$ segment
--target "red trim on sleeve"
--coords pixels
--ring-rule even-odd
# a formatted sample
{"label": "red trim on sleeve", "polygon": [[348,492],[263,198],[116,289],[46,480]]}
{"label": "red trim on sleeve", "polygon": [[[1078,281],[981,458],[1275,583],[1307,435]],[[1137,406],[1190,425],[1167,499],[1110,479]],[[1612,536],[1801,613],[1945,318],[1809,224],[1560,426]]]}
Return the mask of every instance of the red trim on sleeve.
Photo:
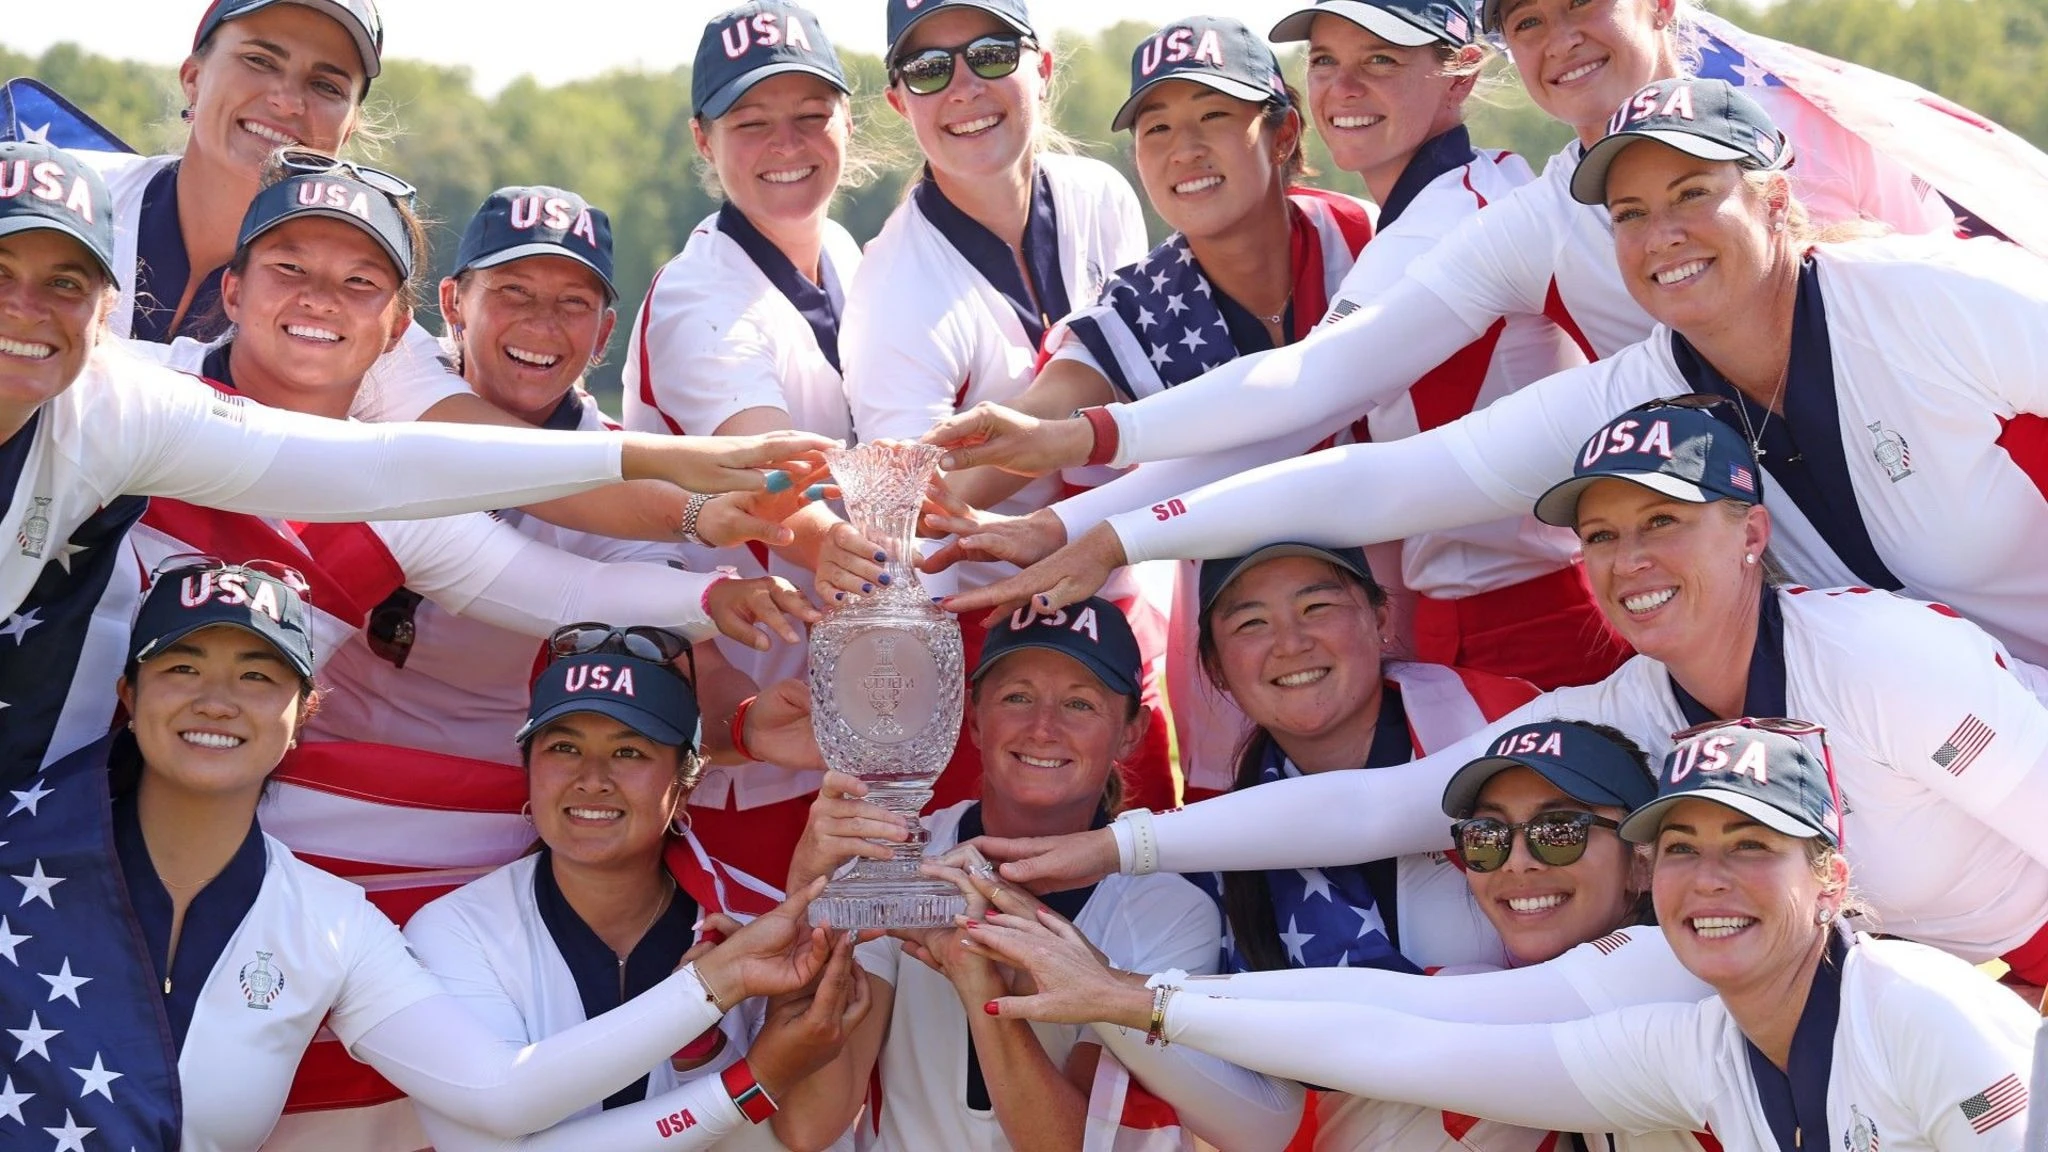
{"label": "red trim on sleeve", "polygon": [[1555,278],[1550,283],[1542,312],[1574,341],[1590,362],[1602,359],[1595,351],[1564,303]]}
{"label": "red trim on sleeve", "polygon": [[655,275],[649,286],[641,306],[638,321],[640,385],[639,391],[642,403],[658,414],[672,435],[684,435],[686,430],[660,407],[653,389],[651,359],[648,342],[648,334],[653,306],[661,278],[668,268],[665,264]]}
{"label": "red trim on sleeve", "polygon": [[2048,418],[2022,412],[2008,419],[2000,419],[2000,434],[1996,442],[2044,496],[2048,498]]}

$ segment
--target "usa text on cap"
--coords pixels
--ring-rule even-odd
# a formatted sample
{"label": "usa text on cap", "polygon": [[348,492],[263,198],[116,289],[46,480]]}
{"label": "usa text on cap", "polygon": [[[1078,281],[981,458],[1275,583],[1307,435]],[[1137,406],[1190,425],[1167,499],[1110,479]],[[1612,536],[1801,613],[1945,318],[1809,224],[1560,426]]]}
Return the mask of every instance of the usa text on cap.
{"label": "usa text on cap", "polygon": [[968,8],[981,10],[994,15],[1019,35],[1035,36],[1034,30],[1025,0],[888,0],[887,15],[888,58],[893,59],[899,43],[914,24],[936,12],[952,8]]}
{"label": "usa text on cap", "polygon": [[1625,479],[1677,500],[1698,504],[1731,498],[1747,503],[1760,502],[1762,481],[1750,447],[1737,432],[1704,410],[1659,402],[1633,409],[1612,421],[1587,441],[1574,464],[1574,476],[1548,489],[1538,500],[1533,514],[1544,523],[1565,527],[1576,527],[1580,499],[1586,489],[1603,478]]}
{"label": "usa text on cap", "polygon": [[1330,15],[1342,17],[1394,45],[1414,47],[1438,42],[1460,48],[1475,41],[1476,19],[1471,0],[1318,0],[1314,4],[1296,9],[1273,26],[1268,38],[1276,43],[1308,41],[1316,15]]}
{"label": "usa text on cap", "polygon": [[367,79],[373,79],[380,74],[383,28],[380,15],[373,0],[215,0],[203,15],[194,38],[193,49],[196,53],[223,23],[245,16],[278,3],[291,3],[314,9],[332,18],[348,32],[355,44]]}
{"label": "usa text on cap", "polygon": [[614,719],[656,743],[682,747],[695,747],[700,714],[695,695],[687,681],[667,665],[622,654],[601,652],[561,657],[543,669],[532,690],[528,719],[515,735],[515,742],[524,742],[539,729],[567,715],[588,712]]}
{"label": "usa text on cap", "polygon": [[1665,759],[1655,799],[1633,812],[1619,830],[1624,839],[1643,843],[1654,842],[1670,809],[1688,799],[1707,800],[1731,808],[1784,835],[1841,843],[1841,815],[1826,764],[1797,736],[1756,725],[1785,722],[1740,719],[1703,730],[1675,744]]}
{"label": "usa text on cap", "polygon": [[314,675],[314,658],[305,603],[301,591],[304,582],[288,569],[270,569],[196,559],[193,564],[161,572],[140,606],[131,634],[129,658],[133,664],[146,661],[186,636],[210,626],[229,626],[249,632],[268,642],[303,679]]}
{"label": "usa text on cap", "polygon": [[776,0],[761,0],[726,11],[707,23],[700,38],[692,73],[692,102],[695,116],[706,122],[724,116],[743,95],[755,85],[777,74],[800,73],[816,76],[843,93],[851,91],[837,53],[814,14],[803,8]]}
{"label": "usa text on cap", "polygon": [[371,236],[392,260],[402,278],[411,278],[413,267],[410,233],[396,202],[388,194],[347,176],[339,169],[329,174],[291,176],[259,192],[245,215],[237,243],[238,249],[291,219],[310,215],[347,221]]}
{"label": "usa text on cap", "polygon": [[1750,170],[1777,169],[1789,162],[1791,150],[1773,120],[1753,99],[1719,79],[1674,78],[1653,82],[1630,97],[1610,119],[1606,136],[1587,149],[1571,179],[1573,199],[1589,204],[1604,204],[1610,168],[1622,151],[1637,141],[1650,140],[1709,161],[1732,161]]}
{"label": "usa text on cap", "polygon": [[0,142],[0,236],[47,229],[71,236],[84,246],[108,278],[113,279],[114,230],[111,197],[101,176],[65,151],[42,143]]}
{"label": "usa text on cap", "polygon": [[1243,101],[1258,103],[1288,99],[1277,59],[1269,45],[1238,20],[1214,17],[1194,17],[1163,27],[1138,45],[1131,59],[1130,94],[1112,120],[1112,130],[1122,131],[1132,126],[1145,91],[1169,79],[1193,82]]}
{"label": "usa text on cap", "polygon": [[614,299],[612,233],[607,215],[571,191],[548,186],[514,186],[494,191],[468,222],[458,248],[453,275],[473,269],[491,267],[532,256],[563,256],[582,263],[599,276],[609,296]]}
{"label": "usa text on cap", "polygon": [[971,680],[979,680],[1003,657],[1020,650],[1037,648],[1060,652],[1082,663],[1093,675],[1118,695],[1137,695],[1142,675],[1142,656],[1125,614],[1114,604],[1097,596],[1048,614],[1029,615],[1021,609],[989,630]]}
{"label": "usa text on cap", "polygon": [[1573,799],[1588,804],[1633,809],[1655,797],[1656,784],[1642,760],[1640,751],[1626,747],[1590,725],[1564,720],[1549,720],[1511,728],[1492,743],[1487,754],[1462,766],[1447,784],[1442,803],[1444,813],[1457,819],[1471,815],[1486,783],[1499,773],[1517,767],[1530,768]]}
{"label": "usa text on cap", "polygon": [[1198,601],[1201,613],[1207,614],[1232,582],[1249,570],[1270,560],[1291,557],[1305,557],[1325,561],[1355,576],[1370,588],[1379,588],[1361,547],[1330,548],[1299,542],[1276,542],[1239,557],[1204,560],[1200,567],[1198,581]]}

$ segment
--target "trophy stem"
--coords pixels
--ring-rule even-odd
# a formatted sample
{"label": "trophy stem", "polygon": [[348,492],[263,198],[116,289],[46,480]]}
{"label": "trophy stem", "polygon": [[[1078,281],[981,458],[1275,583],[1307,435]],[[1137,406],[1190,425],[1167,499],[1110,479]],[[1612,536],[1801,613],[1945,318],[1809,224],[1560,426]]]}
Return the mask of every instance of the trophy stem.
{"label": "trophy stem", "polygon": [[948,927],[967,910],[966,900],[954,885],[922,875],[919,869],[927,836],[916,817],[932,793],[932,779],[909,781],[871,780],[867,800],[906,817],[914,830],[909,842],[873,841],[891,848],[891,856],[885,860],[858,858],[848,870],[833,879],[809,909],[811,924],[843,929],[881,927]]}

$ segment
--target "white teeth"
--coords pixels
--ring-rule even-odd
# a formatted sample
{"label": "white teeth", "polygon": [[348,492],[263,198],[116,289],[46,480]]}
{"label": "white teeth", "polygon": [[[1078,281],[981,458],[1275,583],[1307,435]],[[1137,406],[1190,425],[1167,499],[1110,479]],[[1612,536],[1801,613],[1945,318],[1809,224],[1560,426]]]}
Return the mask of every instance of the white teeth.
{"label": "white teeth", "polygon": [[341,338],[340,334],[331,330],[304,325],[289,324],[284,327],[287,334],[297,337],[324,342],[338,342]]}
{"label": "white teeth", "polygon": [[1570,82],[1588,75],[1604,65],[1605,61],[1593,61],[1573,69],[1559,76],[1551,82],[1555,85]]}
{"label": "white teeth", "polygon": [[1655,273],[1653,278],[1661,285],[1672,285],[1683,281],[1705,271],[1709,262],[1702,260],[1695,260],[1676,267]]}
{"label": "white teeth", "polygon": [[1689,923],[1697,935],[1709,939],[1719,939],[1734,935],[1757,921],[1753,918],[1745,917],[1693,917]]}
{"label": "white teeth", "polygon": [[1174,185],[1173,189],[1175,193],[1184,195],[1196,193],[1219,185],[1223,182],[1223,178],[1219,176],[1208,176]]}
{"label": "white teeth", "polygon": [[1315,683],[1326,677],[1329,673],[1329,668],[1314,668],[1277,677],[1273,682],[1281,687],[1295,687]]}
{"label": "white teeth", "polygon": [[1064,765],[1065,761],[1057,759],[1046,759],[1017,753],[1019,759],[1029,765],[1042,768],[1058,768]]}
{"label": "white teeth", "polygon": [[956,136],[968,136],[987,130],[997,125],[1003,118],[999,115],[991,115],[979,119],[961,124],[948,126],[944,129],[950,134]]}
{"label": "white teeth", "polygon": [[1385,119],[1385,116],[1373,115],[1366,116],[1331,116],[1330,121],[1332,126],[1341,129],[1358,129],[1373,126]]}
{"label": "white teeth", "polygon": [[293,147],[300,145],[301,141],[283,134],[257,122],[244,120],[239,125],[245,130],[267,141],[280,146]]}
{"label": "white teeth", "polygon": [[42,360],[54,355],[55,347],[47,344],[12,340],[0,336],[0,354],[35,360]]}
{"label": "white teeth", "polygon": [[1546,895],[1533,897],[1510,897],[1506,902],[1513,911],[1520,913],[1528,913],[1540,911],[1559,906],[1568,898],[1560,892]]}
{"label": "white teeth", "polygon": [[1676,592],[1676,588],[1667,588],[1657,591],[1624,597],[1622,601],[1624,608],[1628,611],[1635,614],[1645,613],[1663,605],[1674,597]]}
{"label": "white teeth", "polygon": [[554,366],[562,358],[558,355],[547,355],[528,351],[510,346],[505,346],[505,353],[515,361],[535,367],[546,368]]}
{"label": "white teeth", "polygon": [[192,731],[180,733],[180,737],[186,742],[204,747],[223,750],[236,748],[245,742],[240,738],[219,733]]}
{"label": "white teeth", "polygon": [[777,184],[792,184],[808,178],[817,171],[816,165],[800,169],[763,173],[761,177],[766,182]]}
{"label": "white teeth", "polygon": [[600,820],[614,820],[622,817],[623,813],[617,810],[608,809],[572,807],[565,810],[573,817],[581,819]]}

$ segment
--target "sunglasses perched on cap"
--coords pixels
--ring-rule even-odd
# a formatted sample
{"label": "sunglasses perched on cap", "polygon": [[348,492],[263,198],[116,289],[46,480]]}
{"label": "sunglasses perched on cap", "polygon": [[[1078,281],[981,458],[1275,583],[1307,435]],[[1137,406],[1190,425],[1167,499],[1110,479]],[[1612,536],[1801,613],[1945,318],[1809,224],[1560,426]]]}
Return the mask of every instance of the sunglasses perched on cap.
{"label": "sunglasses perched on cap", "polygon": [[[1672,740],[1675,745],[1721,729],[1738,728],[1769,732],[1796,738],[1815,737],[1820,745],[1822,762],[1834,811],[1840,814],[1843,810],[1842,799],[1824,726],[1805,720],[1776,717],[1740,717],[1731,719],[1717,719],[1690,726],[1672,733]],[[1835,833],[1838,843],[1846,841],[1846,828],[1838,828]]]}
{"label": "sunglasses perched on cap", "polygon": [[892,81],[901,81],[910,92],[920,95],[934,95],[946,89],[953,79],[956,59],[963,61],[974,74],[984,80],[998,80],[1013,74],[1019,66],[1024,51],[1037,49],[1036,41],[1027,36],[991,34],[954,47],[930,47],[909,54],[890,67]]}
{"label": "sunglasses perched on cap", "polygon": [[1619,829],[1619,822],[1584,811],[1556,810],[1540,813],[1526,822],[1510,823],[1491,817],[1474,817],[1454,822],[1451,827],[1457,854],[1470,872],[1487,873],[1503,868],[1511,856],[1515,834],[1520,831],[1532,856],[1545,865],[1559,867],[1571,865],[1584,856],[1593,828]]}
{"label": "sunglasses perched on cap", "polygon": [[393,174],[377,168],[361,165],[312,150],[288,149],[277,154],[277,162],[284,171],[293,176],[319,176],[339,174],[410,204],[418,192],[416,186]]}
{"label": "sunglasses perched on cap", "polygon": [[1664,409],[1682,409],[1696,411],[1711,411],[1734,404],[1728,397],[1707,393],[1691,393],[1660,398],[1642,403],[1629,410],[1631,412],[1646,412]]}
{"label": "sunglasses perched on cap", "polygon": [[193,552],[172,555],[157,564],[149,573],[148,584],[152,589],[163,577],[193,573],[252,572],[272,578],[289,586],[304,600],[310,601],[310,585],[300,571],[284,563],[263,559],[256,559],[232,563],[209,554]]}
{"label": "sunglasses perched on cap", "polygon": [[693,650],[686,639],[669,630],[652,626],[617,627],[598,622],[583,622],[562,626],[549,636],[547,646],[550,662],[572,656],[601,653],[620,654],[669,666],[683,658],[688,668],[688,680],[694,685],[696,678]]}

